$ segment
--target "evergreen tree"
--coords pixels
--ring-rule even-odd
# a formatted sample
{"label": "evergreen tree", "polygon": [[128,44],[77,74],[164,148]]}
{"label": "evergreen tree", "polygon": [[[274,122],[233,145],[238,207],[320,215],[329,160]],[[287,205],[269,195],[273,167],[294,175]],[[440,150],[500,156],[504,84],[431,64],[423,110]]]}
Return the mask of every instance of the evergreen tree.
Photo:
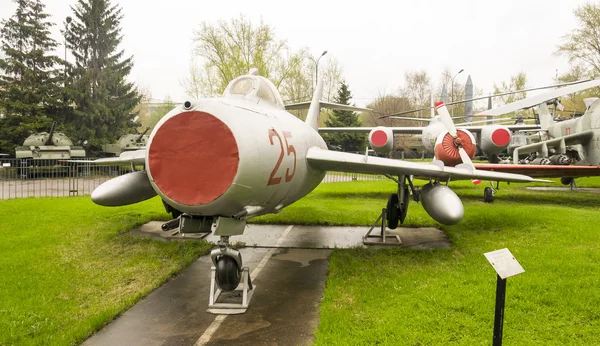
{"label": "evergreen tree", "polygon": [[56,65],[60,65],[61,61],[58,57],[49,53],[57,47],[57,42],[50,37],[50,27],[54,24],[45,20],[50,16],[44,12],[45,5],[39,0],[15,0],[17,7],[14,16],[1,22],[0,37],[2,43],[1,48],[4,58],[0,59],[0,113],[4,113],[4,118],[0,118],[0,151],[9,153],[13,152],[16,145],[22,144],[23,140],[31,133],[41,131],[48,131],[52,120],[61,120],[61,111],[64,105],[62,99],[63,90],[62,85],[62,74]]}
{"label": "evergreen tree", "polygon": [[[366,135],[358,133],[334,133],[330,134],[324,134],[323,137],[327,144],[332,148],[338,148],[342,151],[348,152],[363,151],[366,144]],[[340,111],[334,110],[325,123],[326,127],[359,127],[363,124],[357,113],[350,111]],[[334,103],[350,105],[350,101],[352,96],[348,86],[345,81],[341,81],[337,94],[334,99]]]}
{"label": "evergreen tree", "polygon": [[74,105],[74,130],[78,139],[88,141],[91,152],[99,151],[102,145],[113,141],[137,126],[132,120],[135,116],[133,110],[140,101],[141,97],[134,85],[126,80],[133,66],[132,56],[123,60],[124,51],[117,49],[122,39],[120,24],[122,17],[121,10],[118,5],[112,5],[110,0],[78,0],[77,5],[71,7],[74,15],[70,28],[66,33],[68,47],[76,59],[68,74],[67,88]]}

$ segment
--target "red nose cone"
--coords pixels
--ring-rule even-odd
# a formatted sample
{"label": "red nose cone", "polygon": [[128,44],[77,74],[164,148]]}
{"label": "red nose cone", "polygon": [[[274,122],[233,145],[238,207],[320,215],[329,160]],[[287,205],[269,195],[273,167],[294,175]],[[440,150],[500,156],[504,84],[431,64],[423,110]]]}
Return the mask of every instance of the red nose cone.
{"label": "red nose cone", "polygon": [[496,146],[505,146],[509,144],[511,135],[510,134],[506,129],[496,129],[492,134],[492,140]]}
{"label": "red nose cone", "polygon": [[237,143],[231,131],[227,125],[213,115],[203,112],[194,111],[181,113],[169,119],[158,129],[153,138],[149,149],[148,168],[156,186],[170,199],[180,204],[194,206],[206,204],[213,201],[223,194],[231,185],[237,173],[239,161],[239,155]]}
{"label": "red nose cone", "polygon": [[373,145],[379,147],[383,146],[387,143],[388,139],[387,135],[384,131],[378,130],[373,133],[371,137],[371,141]]}
{"label": "red nose cone", "polygon": [[473,158],[476,150],[476,146],[472,141],[470,136],[465,132],[461,130],[457,130],[457,139],[455,140],[449,133],[446,133],[441,142],[436,144],[434,148],[434,152],[437,159],[442,161],[446,166],[454,166],[463,162],[462,161],[457,144],[460,144],[455,141],[458,140],[470,158]]}

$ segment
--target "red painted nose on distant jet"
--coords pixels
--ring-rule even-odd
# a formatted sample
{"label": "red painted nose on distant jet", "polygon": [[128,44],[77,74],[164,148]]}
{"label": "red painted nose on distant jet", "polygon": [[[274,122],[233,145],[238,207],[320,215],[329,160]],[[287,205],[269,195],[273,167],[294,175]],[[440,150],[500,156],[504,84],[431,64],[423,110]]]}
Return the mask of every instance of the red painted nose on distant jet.
{"label": "red painted nose on distant jet", "polygon": [[505,129],[500,128],[502,129],[496,129],[492,134],[492,140],[496,146],[505,146],[509,144],[511,138],[511,134]]}
{"label": "red painted nose on distant jet", "polygon": [[218,118],[206,112],[193,111],[179,113],[168,119],[155,133],[150,145],[148,155],[148,169],[156,187],[167,197],[177,203],[189,206],[195,206],[207,204],[217,199],[231,186],[237,173],[239,164],[239,154],[237,142],[230,128]]}

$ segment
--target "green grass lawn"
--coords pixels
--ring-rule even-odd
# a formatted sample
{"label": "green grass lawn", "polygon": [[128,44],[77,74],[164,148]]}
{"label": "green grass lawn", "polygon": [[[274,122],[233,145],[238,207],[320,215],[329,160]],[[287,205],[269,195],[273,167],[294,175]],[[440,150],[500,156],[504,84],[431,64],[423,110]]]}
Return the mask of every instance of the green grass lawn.
{"label": "green grass lawn", "polygon": [[[508,247],[525,269],[525,273],[508,280],[504,337],[506,345],[553,344],[599,345],[600,340],[600,214],[598,207],[599,195],[588,193],[527,191],[522,184],[502,185],[493,204],[482,203],[483,186],[473,187],[468,181],[450,184],[465,203],[465,218],[456,226],[440,226],[427,215],[420,204],[411,203],[405,225],[441,227],[451,239],[454,247],[445,250],[373,249],[334,250],[321,308],[316,343],[320,345],[374,344],[409,345],[446,344],[491,345],[496,275],[482,253]],[[50,344],[65,345],[78,343],[209,249],[204,242],[162,242],[132,238],[122,232],[153,219],[167,219],[159,199],[155,199],[129,207],[111,208],[96,206],[86,197],[0,200],[0,254],[0,344]],[[393,181],[323,183],[311,194],[277,214],[253,219],[255,223],[342,225],[370,225],[385,205],[388,194],[396,189]],[[578,179],[578,186],[600,186],[600,179]]]}
{"label": "green grass lawn", "polygon": [[[502,185],[493,205],[481,202],[483,186],[473,187],[468,181],[451,184],[465,203],[465,218],[456,226],[440,226],[426,214],[420,204],[411,203],[406,223],[415,226],[437,226],[446,232],[454,245],[448,250],[370,249],[337,250],[333,253],[320,315],[320,324],[316,333],[317,345],[381,344],[396,345],[490,345],[492,340],[496,279],[496,275],[482,253],[508,247],[527,272],[508,280],[504,332],[505,344],[516,345],[546,344],[600,345],[600,215],[598,208],[600,195],[574,192],[534,192],[525,190],[522,184]],[[369,225],[395,186],[389,182],[353,182],[323,185],[315,192],[277,215],[263,217],[257,222],[282,223],[306,221],[315,224],[342,224]],[[600,186],[600,179],[579,179],[579,186]]]}
{"label": "green grass lawn", "polygon": [[67,345],[80,343],[89,335],[147,294],[208,250],[209,244],[200,241],[164,242],[134,238],[122,232],[154,219],[168,219],[160,201],[156,198],[133,206],[114,208],[101,207],[92,203],[89,197],[70,197],[5,200],[0,202],[0,345]]}

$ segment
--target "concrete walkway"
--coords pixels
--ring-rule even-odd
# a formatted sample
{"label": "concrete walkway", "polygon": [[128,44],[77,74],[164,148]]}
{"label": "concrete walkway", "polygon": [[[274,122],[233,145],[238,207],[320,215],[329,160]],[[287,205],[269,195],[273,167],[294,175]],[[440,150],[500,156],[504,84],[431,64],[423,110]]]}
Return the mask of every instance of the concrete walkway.
{"label": "concrete walkway", "polygon": [[[344,248],[362,246],[362,238],[368,227],[317,227],[280,225],[274,226],[250,225],[243,236],[232,238],[232,242],[243,241],[250,247],[240,249],[245,265],[249,266],[255,288],[254,294],[247,313],[239,315],[214,315],[207,312],[210,283],[210,268],[212,264],[209,256],[202,257],[86,341],[84,345],[307,345],[314,343],[314,332],[318,325],[320,299],[323,294],[329,266],[329,257],[333,247]],[[398,229],[405,247],[431,248],[451,246],[445,235],[435,228],[421,229]],[[162,232],[160,228],[161,222],[152,222],[132,231],[133,235],[153,238],[165,241],[192,239],[195,237],[170,236],[171,232]],[[211,235],[206,240],[214,241],[218,238]]]}

